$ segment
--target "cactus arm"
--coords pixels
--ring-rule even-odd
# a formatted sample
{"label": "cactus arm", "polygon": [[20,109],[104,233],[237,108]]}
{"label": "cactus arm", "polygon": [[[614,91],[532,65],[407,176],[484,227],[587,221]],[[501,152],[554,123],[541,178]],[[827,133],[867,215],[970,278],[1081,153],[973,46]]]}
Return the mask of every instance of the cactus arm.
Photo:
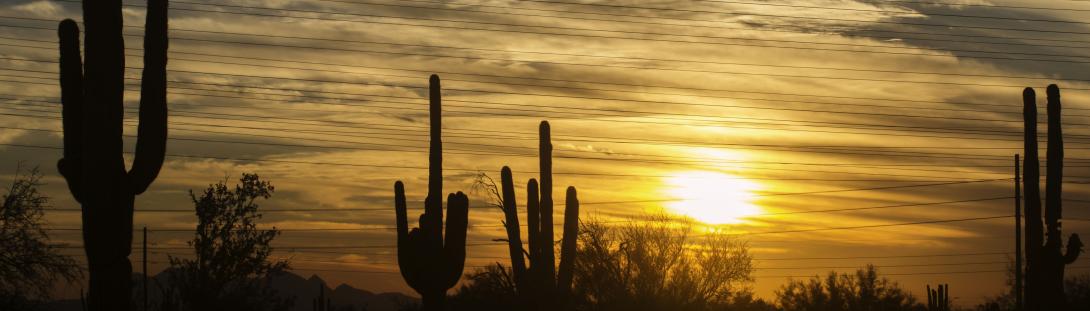
{"label": "cactus arm", "polygon": [[1027,266],[1032,266],[1031,262],[1037,258],[1038,250],[1043,244],[1043,231],[1040,188],[1039,182],[1040,176],[1037,137],[1037,125],[1036,96],[1033,88],[1026,88],[1023,93],[1024,138],[1024,151],[1025,157],[1023,168],[1023,186],[1025,205],[1026,233],[1025,237]]}
{"label": "cactus arm", "polygon": [[509,167],[504,166],[501,171],[501,186],[503,211],[505,215],[505,223],[508,239],[510,257],[515,284],[519,287],[523,287],[526,275],[526,266],[523,255],[523,250],[520,229],[520,224],[518,219],[515,189],[514,189],[512,172]]}
{"label": "cactus arm", "polygon": [[540,219],[540,213],[539,188],[536,179],[530,179],[527,184],[527,211],[529,255],[529,275],[531,279],[536,280],[541,261]]}
{"label": "cactus arm", "polygon": [[65,179],[70,191],[78,202],[81,202],[83,136],[82,119],[84,101],[83,74],[83,67],[80,49],[80,31],[76,22],[70,19],[66,19],[59,24],[58,33],[60,45],[60,80],[62,109],[64,154],[57,164],[58,170]]}
{"label": "cactus arm", "polygon": [[442,213],[442,207],[441,203],[430,202],[431,199],[440,200],[443,193],[442,160],[441,119],[441,113],[440,80],[437,75],[431,75],[429,81],[429,96],[430,138],[428,190],[426,208],[425,213]]}
{"label": "cactus arm", "polygon": [[413,234],[411,236],[408,228],[407,211],[407,206],[404,191],[404,186],[401,181],[397,181],[394,186],[395,194],[395,206],[397,241],[398,245],[397,250],[398,262],[401,275],[412,288],[416,289],[419,287],[417,281],[419,272],[415,264],[416,256],[417,243],[413,243],[417,234],[416,229],[413,230]]}
{"label": "cactus arm", "polygon": [[452,287],[457,284],[463,272],[465,262],[466,250],[465,252],[468,224],[468,213],[469,201],[467,196],[462,191],[448,196],[447,221],[445,241],[443,252],[445,279],[441,285],[444,290]]}
{"label": "cactus arm", "polygon": [[167,98],[166,72],[168,43],[167,34],[167,0],[152,0],[148,1],[144,45],[144,67],[142,77],[141,94],[139,114],[138,137],[133,165],[129,173],[133,194],[142,194],[159,174],[164,160],[167,136]]}
{"label": "cactus arm", "polygon": [[557,283],[559,291],[565,298],[570,291],[573,276],[574,262],[576,254],[576,241],[578,237],[578,227],[579,203],[576,188],[569,186],[566,192],[566,207],[565,207],[563,236]]}
{"label": "cactus arm", "polygon": [[1046,159],[1047,163],[1045,206],[1044,212],[1047,238],[1046,244],[1054,244],[1058,246],[1061,241],[1059,220],[1062,216],[1062,192],[1063,160],[1064,156],[1061,119],[1061,108],[1059,88],[1053,83],[1047,87],[1047,119],[1048,135]]}
{"label": "cactus arm", "polygon": [[539,128],[539,161],[541,178],[540,183],[541,200],[540,211],[541,227],[540,225],[541,254],[543,265],[541,265],[542,270],[541,275],[546,279],[544,284],[550,292],[555,287],[556,275],[554,244],[553,211],[552,188],[552,150],[550,128],[548,121],[541,121]]}
{"label": "cactus arm", "polygon": [[1082,247],[1084,246],[1079,237],[1078,234],[1072,234],[1068,240],[1066,252],[1064,256],[1064,260],[1065,264],[1072,264],[1077,260],[1079,256],[1082,251]]}
{"label": "cactus arm", "polygon": [[443,208],[442,199],[443,191],[442,162],[441,115],[440,78],[433,74],[429,80],[429,91],[430,95],[429,114],[430,137],[428,191],[425,200],[425,210],[420,222],[421,231],[428,246],[437,251],[443,248],[442,228],[443,224]]}

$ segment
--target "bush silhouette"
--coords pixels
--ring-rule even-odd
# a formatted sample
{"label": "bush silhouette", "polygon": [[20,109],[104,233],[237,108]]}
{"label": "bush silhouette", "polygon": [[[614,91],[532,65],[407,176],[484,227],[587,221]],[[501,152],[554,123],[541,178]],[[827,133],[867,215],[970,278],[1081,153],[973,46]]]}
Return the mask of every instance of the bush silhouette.
{"label": "bush silhouette", "polygon": [[257,222],[261,217],[257,200],[271,198],[274,188],[270,182],[261,180],[257,174],[243,174],[237,185],[232,189],[225,180],[209,187],[198,193],[190,192],[190,197],[194,205],[198,221],[193,239],[187,243],[194,249],[194,260],[169,256],[170,269],[165,272],[169,278],[165,302],[177,301],[179,305],[169,306],[180,310],[289,310],[293,302],[280,297],[269,285],[270,278],[289,269],[288,261],[270,259],[273,249],[270,244],[281,231],[258,229]]}
{"label": "bush silhouette", "polygon": [[900,287],[897,283],[880,276],[876,267],[869,265],[865,268],[857,270],[854,274],[839,274],[831,271],[824,279],[816,276],[808,280],[793,280],[776,291],[777,300],[783,311],[835,310],[854,311],[876,310],[897,311],[918,310],[922,308],[911,294]]}

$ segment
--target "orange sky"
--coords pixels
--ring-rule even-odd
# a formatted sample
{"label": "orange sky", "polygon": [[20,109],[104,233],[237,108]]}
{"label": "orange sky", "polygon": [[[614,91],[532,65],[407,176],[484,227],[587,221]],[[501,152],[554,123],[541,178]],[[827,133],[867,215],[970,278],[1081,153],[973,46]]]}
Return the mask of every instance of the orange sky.
{"label": "orange sky", "polygon": [[[726,224],[719,226],[747,238],[758,261],[756,292],[767,299],[786,277],[848,270],[871,263],[915,293],[927,284],[950,283],[958,304],[974,304],[1002,290],[1013,234],[1010,218],[841,230],[823,229],[1005,216],[1012,214],[1011,180],[1011,157],[1021,149],[1021,88],[1058,83],[1063,90],[1067,161],[1065,199],[1087,199],[1090,91],[1090,23],[1084,21],[1090,5],[1071,1],[943,1],[970,5],[928,5],[902,1],[565,1],[392,1],[388,0],[196,1],[171,3],[170,130],[169,157],[157,182],[137,200],[136,227],[187,229],[196,221],[188,212],[156,212],[140,210],[192,210],[186,191],[251,171],[275,183],[277,194],[264,204],[264,224],[286,229],[273,245],[284,251],[301,246],[368,246],[364,248],[296,249],[296,272],[375,291],[408,291],[392,260],[392,182],[405,180],[409,198],[423,199],[427,172],[412,167],[426,167],[426,76],[436,72],[443,78],[446,191],[469,190],[477,171],[496,176],[503,165],[511,166],[520,185],[536,171],[536,131],[539,120],[549,120],[554,131],[556,186],[578,186],[585,219],[616,220],[663,211]],[[77,208],[54,168],[61,151],[27,146],[60,146],[55,29],[58,20],[82,16],[74,2],[15,0],[0,7],[0,121],[0,162],[7,181],[18,163],[42,166],[55,209]],[[471,241],[468,265],[507,262],[505,246],[489,241],[503,236],[500,210],[488,207],[484,193],[471,193]],[[125,1],[129,54],[140,55],[144,2]],[[183,246],[190,232],[162,231],[151,233],[152,244],[161,248]],[[50,228],[79,228],[78,213],[51,210],[47,215]],[[330,212],[270,212],[276,209],[386,208],[390,210]],[[1090,218],[1086,203],[1066,202],[1067,218]],[[1066,232],[1090,234],[1090,221],[1065,220]],[[149,255],[153,271],[161,270],[167,254],[185,251],[165,249]],[[53,231],[54,241],[80,244],[77,231]],[[139,93],[126,93],[133,109]],[[359,230],[291,231],[314,228]],[[1074,269],[1090,268],[1085,257]],[[882,208],[832,212],[827,209]]]}

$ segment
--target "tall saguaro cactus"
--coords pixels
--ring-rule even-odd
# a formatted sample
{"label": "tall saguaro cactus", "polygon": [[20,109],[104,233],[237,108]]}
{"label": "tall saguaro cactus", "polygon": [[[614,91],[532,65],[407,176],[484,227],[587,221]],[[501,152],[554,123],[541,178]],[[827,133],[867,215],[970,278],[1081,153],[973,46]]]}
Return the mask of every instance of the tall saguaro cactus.
{"label": "tall saguaro cactus", "polygon": [[1025,276],[1024,301],[1026,310],[1065,310],[1065,298],[1063,290],[1064,266],[1073,263],[1078,257],[1083,245],[1077,234],[1072,234],[1067,244],[1066,253],[1062,252],[1063,245],[1061,228],[1062,206],[1063,147],[1061,121],[1061,108],[1059,88],[1055,85],[1049,85],[1047,91],[1047,113],[1048,127],[1046,192],[1043,224],[1042,216],[1037,138],[1037,129],[1036,94],[1032,88],[1026,88],[1023,93],[1025,134],[1024,151],[1026,155],[1024,164],[1025,232],[1026,270]]}
{"label": "tall saguaro cactus", "polygon": [[400,180],[395,183],[395,205],[397,228],[398,252],[398,262],[401,273],[408,285],[421,295],[424,310],[443,310],[446,296],[446,291],[457,283],[462,274],[465,261],[465,249],[468,221],[468,197],[461,192],[449,194],[448,199],[445,240],[443,235],[442,175],[441,108],[440,81],[437,75],[431,75],[430,80],[430,144],[428,189],[424,212],[419,219],[419,228],[408,229],[407,210],[403,184]]}
{"label": "tall saguaro cactus", "polygon": [[[514,277],[521,300],[531,308],[546,310],[563,309],[568,301],[571,288],[578,230],[578,215],[579,204],[575,187],[567,187],[564,228],[561,246],[559,272],[555,261],[552,213],[552,169],[550,127],[545,120],[540,125],[540,157],[539,161],[541,178],[540,189],[536,180],[530,179],[527,188],[528,251],[523,249],[517,210],[513,179],[510,168],[505,166],[501,172],[502,201]],[[524,260],[524,253],[529,257],[529,267]]]}
{"label": "tall saguaro cactus", "polygon": [[58,163],[58,169],[65,179],[73,196],[82,205],[83,236],[89,271],[88,310],[130,310],[132,265],[128,258],[131,252],[132,224],[135,196],[144,192],[156,178],[163,163],[167,134],[166,81],[167,46],[167,2],[163,0],[148,0],[144,44],[145,48],[139,116],[138,141],[132,167],[127,172],[123,157],[124,81],[125,63],[121,0],[116,0],[86,1],[83,6],[85,31],[84,58],[81,61],[80,32],[77,22],[65,20],[60,23],[58,33],[60,41],[60,78],[64,142],[64,156]]}

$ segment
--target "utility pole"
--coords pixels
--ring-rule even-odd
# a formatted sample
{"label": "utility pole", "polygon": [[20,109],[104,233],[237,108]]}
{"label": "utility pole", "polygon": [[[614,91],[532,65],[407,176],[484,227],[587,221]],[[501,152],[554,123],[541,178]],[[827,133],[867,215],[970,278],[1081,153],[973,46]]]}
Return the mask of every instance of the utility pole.
{"label": "utility pole", "polygon": [[148,258],[147,246],[148,238],[147,231],[148,233],[146,224],[143,228],[143,244],[142,257],[143,285],[143,310],[146,311],[148,310],[148,282],[149,280],[147,268],[147,256]]}
{"label": "utility pole", "polygon": [[1015,269],[1014,273],[1015,277],[1014,287],[1015,305],[1015,310],[1021,311],[1023,306],[1023,283],[1022,276],[1023,272],[1022,237],[1022,229],[1021,218],[1022,214],[1021,203],[1021,177],[1019,155],[1015,153],[1015,183],[1014,187],[1015,191],[1015,234],[1016,238],[1015,249]]}

